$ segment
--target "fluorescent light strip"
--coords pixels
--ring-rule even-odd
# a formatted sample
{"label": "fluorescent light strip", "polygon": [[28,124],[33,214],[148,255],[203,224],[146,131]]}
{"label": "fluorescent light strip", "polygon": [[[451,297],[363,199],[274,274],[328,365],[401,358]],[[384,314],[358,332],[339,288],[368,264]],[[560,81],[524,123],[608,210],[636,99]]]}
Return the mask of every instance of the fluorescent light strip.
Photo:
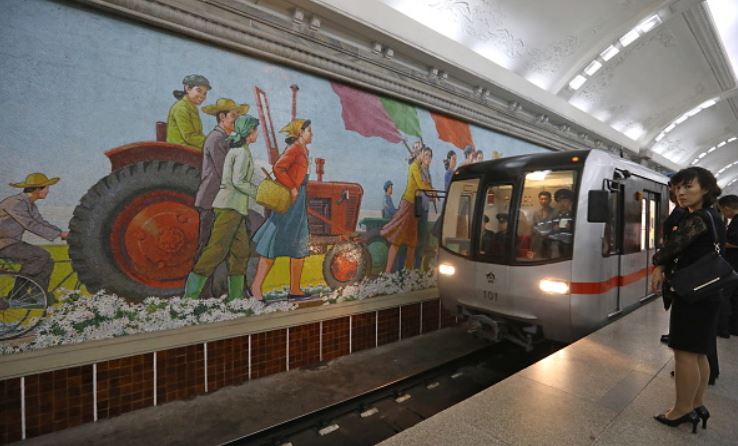
{"label": "fluorescent light strip", "polygon": [[593,60],[584,70],[585,73],[589,76],[591,76],[597,72],[603,65],[599,61],[595,60]]}
{"label": "fluorescent light strip", "polygon": [[637,28],[644,34],[650,31],[657,26],[662,23],[661,18],[656,14],[650,17],[640,24]]}
{"label": "fluorescent light strip", "polygon": [[620,50],[614,45],[610,45],[609,47],[605,49],[601,54],[600,52],[600,57],[605,61],[609,61],[609,60],[620,52]]}
{"label": "fluorescent light strip", "polygon": [[619,40],[620,44],[625,48],[639,38],[640,36],[639,30],[636,28],[623,35]]}
{"label": "fluorescent light strip", "polygon": [[580,74],[581,75],[577,75],[569,84],[569,87],[573,90],[577,90],[585,83],[587,79],[585,77]]}
{"label": "fluorescent light strip", "polygon": [[[707,150],[699,154],[691,163],[693,165],[697,164],[698,161],[703,158],[708,154],[713,152],[718,149],[734,141],[738,140],[738,137],[733,136],[711,147]],[[729,164],[718,171],[717,176],[721,173],[726,169],[738,163],[738,161],[736,161],[730,164]],[[666,131],[666,129],[654,139],[657,143],[662,138]]]}
{"label": "fluorescent light strip", "polygon": [[702,111],[716,104],[717,102],[717,98],[713,98],[704,102],[685,113],[680,116],[664,129],[662,131],[655,139],[655,142],[659,142],[664,136],[676,128],[676,126],[681,124],[690,118],[698,114]]}

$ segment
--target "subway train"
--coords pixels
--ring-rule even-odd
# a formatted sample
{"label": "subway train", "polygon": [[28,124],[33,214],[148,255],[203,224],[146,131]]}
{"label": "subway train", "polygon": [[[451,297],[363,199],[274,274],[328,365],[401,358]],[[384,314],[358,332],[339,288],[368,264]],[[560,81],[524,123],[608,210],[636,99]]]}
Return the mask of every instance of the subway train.
{"label": "subway train", "polygon": [[668,178],[643,166],[599,150],[517,156],[462,166],[455,172],[447,193],[443,211],[438,266],[438,285],[444,308],[477,321],[494,340],[508,339],[530,349],[536,340],[545,339],[561,342],[570,342],[595,330],[622,313],[633,309],[651,297],[650,286],[651,257],[662,244],[662,224],[670,210]]}

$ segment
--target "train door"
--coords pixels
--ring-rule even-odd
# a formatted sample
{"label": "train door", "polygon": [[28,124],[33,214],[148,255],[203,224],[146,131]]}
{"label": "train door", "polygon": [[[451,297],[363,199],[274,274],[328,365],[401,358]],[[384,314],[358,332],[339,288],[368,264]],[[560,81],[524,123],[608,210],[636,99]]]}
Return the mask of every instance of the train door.
{"label": "train door", "polygon": [[608,212],[608,220],[605,225],[602,249],[605,279],[607,279],[603,295],[608,317],[614,316],[622,311],[622,307],[619,283],[619,279],[623,266],[623,203],[624,189],[622,184],[614,181],[607,181],[606,186],[609,191]]}
{"label": "train door", "polygon": [[657,246],[656,246],[661,225],[660,218],[661,213],[660,208],[661,199],[660,194],[650,191],[645,191],[642,201],[642,245],[646,254],[645,263],[645,273],[646,277],[645,284],[646,288],[643,294],[643,300],[649,297],[653,294],[651,290],[651,277],[648,273],[652,258],[655,253]]}

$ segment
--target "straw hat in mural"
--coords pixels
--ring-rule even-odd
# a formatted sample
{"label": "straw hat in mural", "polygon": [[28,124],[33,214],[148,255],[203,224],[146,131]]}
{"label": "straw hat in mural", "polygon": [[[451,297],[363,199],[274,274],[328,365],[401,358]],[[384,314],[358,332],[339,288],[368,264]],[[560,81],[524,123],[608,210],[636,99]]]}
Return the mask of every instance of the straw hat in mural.
{"label": "straw hat in mural", "polygon": [[295,118],[286,125],[281,129],[280,128],[280,133],[284,133],[291,137],[298,138],[303,127],[306,121],[305,119]]}
{"label": "straw hat in mural", "polygon": [[16,183],[9,183],[10,187],[20,188],[39,187],[43,187],[53,185],[57,183],[60,179],[59,177],[49,178],[43,173],[31,173],[26,177],[25,181]]}
{"label": "straw hat in mural", "polygon": [[237,111],[239,115],[243,115],[249,111],[250,107],[248,104],[237,104],[234,100],[227,98],[218,98],[215,104],[209,105],[201,107],[203,112],[214,116],[221,112]]}

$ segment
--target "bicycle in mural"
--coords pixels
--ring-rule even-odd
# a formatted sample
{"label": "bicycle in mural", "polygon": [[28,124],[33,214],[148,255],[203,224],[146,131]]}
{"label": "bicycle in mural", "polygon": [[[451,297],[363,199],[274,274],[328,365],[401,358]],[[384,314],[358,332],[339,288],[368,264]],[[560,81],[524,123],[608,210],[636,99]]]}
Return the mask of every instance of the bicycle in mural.
{"label": "bicycle in mural", "polygon": [[[48,305],[48,295],[53,296],[74,275],[74,271],[70,270],[58,280],[56,284],[47,291],[35,281],[19,273],[20,266],[10,261],[0,258],[0,340],[7,340],[17,338],[33,330],[45,316]],[[70,264],[68,260],[54,260],[54,267]],[[80,284],[78,280],[73,284],[73,288],[79,288]]]}

